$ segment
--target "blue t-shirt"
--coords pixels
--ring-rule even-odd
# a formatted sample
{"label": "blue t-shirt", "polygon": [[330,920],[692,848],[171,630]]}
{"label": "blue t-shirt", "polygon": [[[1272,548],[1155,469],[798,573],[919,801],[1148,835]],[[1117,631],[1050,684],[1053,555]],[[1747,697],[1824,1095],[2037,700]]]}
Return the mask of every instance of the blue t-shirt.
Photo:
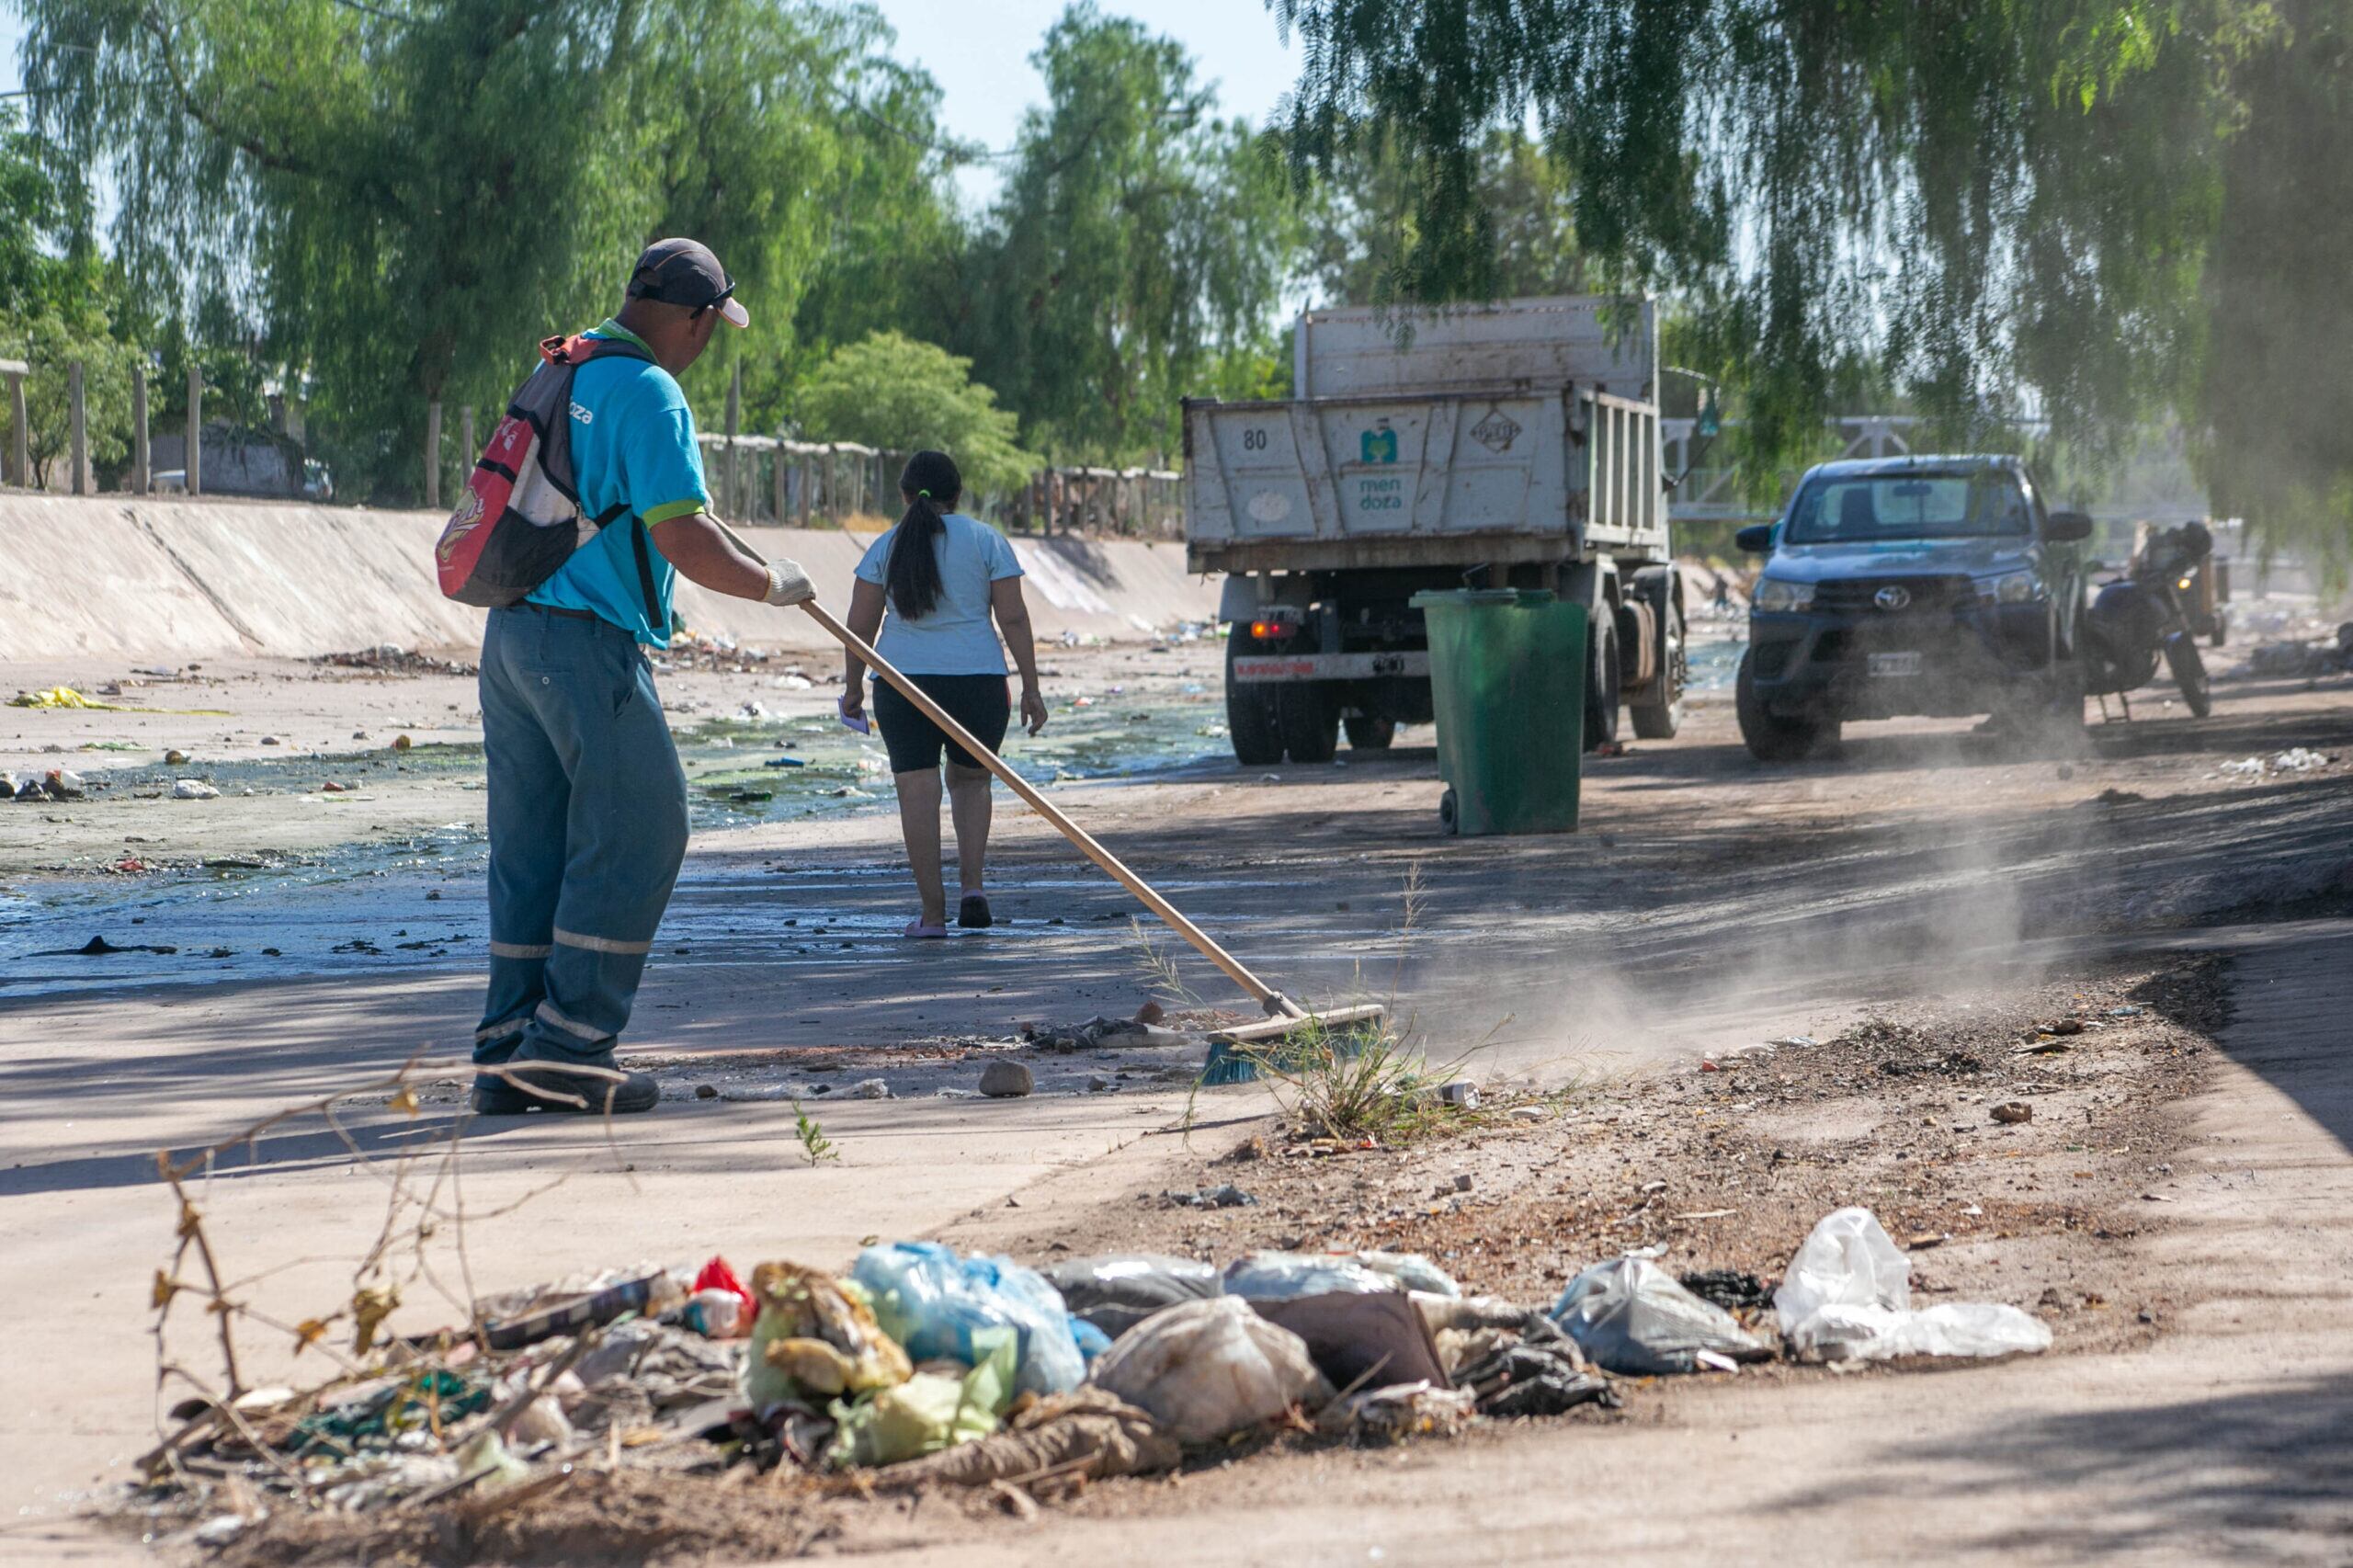
{"label": "blue t-shirt", "polygon": [[[990,585],[995,581],[1024,574],[1006,536],[988,525],[961,514],[947,514],[943,534],[934,543],[942,582],[941,594],[929,613],[911,621],[889,606],[875,649],[904,674],[1003,676],[1006,671],[1002,642],[991,619]],[[872,542],[856,570],[858,579],[887,587],[887,568],[897,528],[895,525]]]}
{"label": "blue t-shirt", "polygon": [[[529,603],[588,611],[631,632],[640,642],[666,647],[675,573],[656,547],[648,551],[660,612],[659,623],[650,623],[631,534],[672,518],[707,510],[709,499],[690,410],[675,379],[656,364],[616,356],[591,360],[578,368],[573,384],[570,434],[575,483],[584,512],[592,518],[622,503],[630,511],[606,527],[527,598]],[[637,336],[609,319],[588,335],[639,342]]]}

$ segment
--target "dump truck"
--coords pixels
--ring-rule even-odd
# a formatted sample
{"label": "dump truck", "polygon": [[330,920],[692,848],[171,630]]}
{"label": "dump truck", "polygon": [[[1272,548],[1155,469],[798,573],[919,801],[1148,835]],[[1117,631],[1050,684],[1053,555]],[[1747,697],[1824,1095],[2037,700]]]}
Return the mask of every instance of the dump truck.
{"label": "dump truck", "polygon": [[1359,307],[1305,311],[1293,328],[1293,398],[1271,401],[1188,400],[1184,405],[1184,494],[1188,566],[1224,576],[1219,620],[1228,626],[1225,695],[1233,753],[1245,765],[1331,760],[1342,732],[1355,749],[1387,748],[1399,726],[1432,719],[1427,641],[1412,596],[1425,588],[1545,588],[1588,606],[1590,630],[1584,733],[1588,750],[1616,741],[1622,706],[1640,737],[1671,737],[1679,723],[1686,666],[1682,587],[1671,562],[1658,418],[1655,308],[1648,299],[1560,296],[1403,313]]}

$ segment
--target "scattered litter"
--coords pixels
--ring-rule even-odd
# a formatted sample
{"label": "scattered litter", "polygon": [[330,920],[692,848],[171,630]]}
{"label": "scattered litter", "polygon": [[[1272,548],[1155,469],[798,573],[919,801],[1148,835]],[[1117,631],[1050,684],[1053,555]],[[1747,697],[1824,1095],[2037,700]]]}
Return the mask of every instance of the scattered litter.
{"label": "scattered litter", "polygon": [[1803,1035],[1797,1035],[1779,1039],[1767,1042],[1778,1048],[1802,1048],[1813,1047],[1818,1043],[1813,1037]]}
{"label": "scattered litter", "polygon": [[132,952],[143,952],[163,955],[176,954],[178,949],[174,946],[146,945],[119,945],[108,942],[102,935],[96,935],[83,947],[75,949],[40,950],[28,955],[32,957],[71,956],[85,957],[97,957]]}
{"label": "scattered litter", "polygon": [[172,798],[178,800],[208,800],[219,798],[220,790],[210,784],[194,778],[184,778],[175,781],[172,790]]}
{"label": "scattered litter", "polygon": [[1476,1084],[1466,1080],[1457,1080],[1438,1085],[1435,1091],[1435,1097],[1440,1103],[1458,1109],[1473,1110],[1479,1108],[1481,1102],[1480,1091]]}
{"label": "scattered litter", "polygon": [[1878,1360],[1901,1356],[1984,1357],[2045,1350],[2052,1341],[2050,1328],[2017,1307],[1988,1303],[1943,1303],[1917,1312],[1910,1309],[1909,1263],[1869,1210],[1851,1206],[1833,1212],[1819,1221],[1790,1264],[1774,1299],[1785,1339],[1793,1352],[1816,1354],[1825,1360]]}
{"label": "scattered litter", "polygon": [[1678,1284],[1702,1300],[1729,1312],[1761,1308],[1767,1303],[1768,1294],[1761,1281],[1755,1274],[1726,1268],[1685,1272],[1678,1277]]}
{"label": "scattered litter", "polygon": [[1589,1358],[1608,1370],[1635,1375],[1690,1372],[1698,1351],[1709,1349],[1742,1361],[1769,1357],[1769,1348],[1748,1334],[1728,1312],[1688,1290],[1648,1258],[1628,1256],[1590,1267],[1572,1279],[1549,1314]]}
{"label": "scattered litter", "polygon": [[480,673],[473,665],[439,659],[391,643],[367,649],[326,653],[313,658],[312,663],[339,667],[412,675],[438,675],[470,677]]}
{"label": "scattered litter", "polygon": [[2275,755],[2269,761],[2270,769],[2277,772],[2304,772],[2327,766],[2333,759],[2327,756],[2302,746],[2297,746]]}
{"label": "scattered litter", "polygon": [[1083,1386],[1069,1394],[1045,1398],[1018,1412],[996,1433],[882,1471],[872,1482],[878,1491],[916,1491],[934,1484],[983,1486],[1000,1482],[1017,1482],[1035,1490],[1041,1480],[1065,1490],[1082,1482],[1167,1471],[1181,1462],[1182,1449],[1151,1415],[1099,1387]]}
{"label": "scattered litter", "polygon": [[187,753],[176,748],[172,748],[165,751],[164,761],[166,766],[177,767],[185,765],[189,759]]}
{"label": "scattered litter", "polygon": [[2120,1018],[2141,1017],[2145,1010],[2138,1005],[2124,1005],[2109,1009],[2108,1017]]}
{"label": "scattered litter", "polygon": [[1475,1395],[1425,1380],[1371,1389],[1340,1397],[1328,1403],[1317,1417],[1317,1429],[1326,1435],[1349,1437],[1359,1440],[1401,1442],[1412,1437],[1455,1436],[1479,1413]]}
{"label": "scattered litter", "polygon": [[847,1097],[872,1100],[886,1100],[894,1097],[887,1081],[880,1076],[858,1081],[851,1085],[847,1093]]}
{"label": "scattered litter", "polygon": [[1202,1045],[1200,1034],[1159,1027],[1157,1006],[1147,1004],[1153,1017],[1146,1017],[1141,1009],[1136,1018],[1116,1019],[1098,1016],[1074,1026],[1025,1025],[1022,1031],[1024,1041],[1048,1051],[1113,1050]]}
{"label": "scattered litter", "polygon": [[2031,1119],[2033,1113],[2031,1105],[2022,1101],[2009,1101],[1995,1105],[1989,1113],[1993,1120],[1998,1123],[2012,1124],[2023,1123]]}
{"label": "scattered litter", "polygon": [[1229,1296],[1180,1304],[1156,1314],[1121,1336],[1094,1368],[1091,1382],[1152,1415],[1180,1443],[1206,1443],[1283,1415],[1295,1404],[1319,1409],[1332,1399],[1332,1390],[1298,1335],[1259,1316],[1245,1301]]}
{"label": "scattered litter", "polygon": [[1000,1057],[988,1062],[982,1074],[979,1083],[980,1094],[992,1097],[1020,1097],[1031,1095],[1034,1085],[1033,1074],[1029,1067],[1018,1062]]}
{"label": "scattered litter", "polygon": [[786,756],[765,760],[761,766],[767,767],[801,767],[805,766],[805,759]]}
{"label": "scattered litter", "polygon": [[1258,1199],[1230,1182],[1188,1192],[1163,1191],[1162,1198],[1166,1206],[1199,1209],[1223,1209],[1257,1205]]}
{"label": "scattered litter", "polygon": [[1545,1107],[1535,1105],[1523,1105],[1512,1108],[1506,1113],[1509,1120],[1530,1123],[1542,1121],[1549,1118],[1550,1112]]}
{"label": "scattered litter", "polygon": [[1459,1369],[1454,1378],[1459,1388],[1474,1395],[1481,1413],[1495,1418],[1553,1416],[1587,1403],[1615,1409],[1621,1402],[1609,1381],[1590,1370],[1571,1343],[1554,1345],[1510,1344]]}
{"label": "scattered litter", "polygon": [[1084,1379],[1085,1366],[1061,1295],[1040,1275],[1006,1258],[980,1256],[961,1259],[947,1246],[927,1243],[898,1243],[868,1247],[858,1255],[851,1278],[867,1291],[881,1326],[918,1362],[946,1358],[972,1365],[984,1349],[976,1347],[976,1335],[1009,1327],[1018,1334],[1017,1388],[1039,1394],[1068,1392]]}

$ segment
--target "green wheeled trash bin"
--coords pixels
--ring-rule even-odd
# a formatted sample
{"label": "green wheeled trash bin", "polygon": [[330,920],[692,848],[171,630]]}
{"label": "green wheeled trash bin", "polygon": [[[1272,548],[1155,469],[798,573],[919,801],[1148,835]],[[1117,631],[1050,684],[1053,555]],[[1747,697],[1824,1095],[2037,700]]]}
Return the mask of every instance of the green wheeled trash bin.
{"label": "green wheeled trash bin", "polygon": [[1569,832],[1577,827],[1587,642],[1587,609],[1548,590],[1495,589],[1420,592],[1410,601],[1426,618],[1440,771],[1449,787],[1441,800],[1441,819],[1447,832],[1471,835]]}

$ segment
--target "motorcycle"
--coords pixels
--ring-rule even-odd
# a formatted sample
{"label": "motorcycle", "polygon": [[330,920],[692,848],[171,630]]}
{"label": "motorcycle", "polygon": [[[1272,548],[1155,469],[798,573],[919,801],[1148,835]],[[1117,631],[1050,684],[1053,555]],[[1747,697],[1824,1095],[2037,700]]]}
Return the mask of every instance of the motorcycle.
{"label": "motorcycle", "polygon": [[2211,569],[2211,535],[2203,524],[2195,521],[2153,533],[2127,566],[2124,575],[2103,585],[2087,610],[2086,646],[2086,687],[2088,695],[2123,694],[2151,682],[2162,659],[2193,716],[2203,719],[2211,712],[2210,682],[2197,644],[2203,615],[2194,612],[2201,575]]}

